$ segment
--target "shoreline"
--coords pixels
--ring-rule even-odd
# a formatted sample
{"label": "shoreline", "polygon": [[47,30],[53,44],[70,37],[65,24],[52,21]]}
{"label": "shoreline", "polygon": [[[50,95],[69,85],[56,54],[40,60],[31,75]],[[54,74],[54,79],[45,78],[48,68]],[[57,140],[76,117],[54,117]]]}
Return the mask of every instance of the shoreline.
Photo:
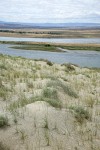
{"label": "shoreline", "polygon": [[8,54],[4,54],[0,53],[0,57],[7,57],[13,59],[20,59],[30,61],[43,62],[48,63],[46,64],[51,64],[51,67],[53,65],[57,65],[64,66],[69,65],[70,66],[71,65],[75,67],[77,67],[81,69],[83,68],[84,70],[85,68],[90,70],[99,71],[100,73],[100,68],[96,67],[93,67],[81,66],[77,64],[69,62],[63,63],[58,63],[51,61],[47,59],[41,58],[37,59],[35,58],[31,59],[33,58],[28,58],[21,56],[13,56]]}

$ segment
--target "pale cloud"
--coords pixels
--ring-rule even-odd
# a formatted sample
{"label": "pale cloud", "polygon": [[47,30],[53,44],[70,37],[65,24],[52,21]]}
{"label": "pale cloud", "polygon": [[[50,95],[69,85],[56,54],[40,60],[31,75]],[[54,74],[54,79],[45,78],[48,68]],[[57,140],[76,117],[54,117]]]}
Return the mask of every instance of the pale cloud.
{"label": "pale cloud", "polygon": [[0,0],[0,20],[3,21],[22,22],[78,22],[99,22],[100,24],[100,0],[60,0]]}

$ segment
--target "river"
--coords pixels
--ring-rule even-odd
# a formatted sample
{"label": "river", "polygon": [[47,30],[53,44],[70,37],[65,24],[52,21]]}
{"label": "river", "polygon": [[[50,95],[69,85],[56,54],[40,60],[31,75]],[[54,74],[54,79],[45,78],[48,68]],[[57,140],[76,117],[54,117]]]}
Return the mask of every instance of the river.
{"label": "river", "polygon": [[70,38],[72,39],[66,38],[23,38],[9,37],[0,37],[0,41],[23,41],[38,42],[44,42],[59,43],[82,43],[80,44],[87,43],[95,43],[100,44],[100,38]]}
{"label": "river", "polygon": [[4,44],[0,44],[0,52],[1,54],[5,54],[13,56],[21,56],[26,58],[37,59],[41,59],[39,58],[46,59],[47,59],[53,62],[62,64],[63,63],[71,63],[76,64],[83,67],[95,67],[100,68],[100,52],[94,51],[82,51],[78,50],[63,52],[59,53],[61,52],[51,52],[30,50],[16,50],[9,47],[13,45]]}

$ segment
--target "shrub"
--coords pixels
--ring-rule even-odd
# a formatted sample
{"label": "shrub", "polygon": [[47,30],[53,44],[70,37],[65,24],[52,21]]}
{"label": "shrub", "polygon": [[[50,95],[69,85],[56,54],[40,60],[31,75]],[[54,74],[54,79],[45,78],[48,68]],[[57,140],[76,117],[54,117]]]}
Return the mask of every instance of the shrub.
{"label": "shrub", "polygon": [[10,150],[8,147],[1,142],[0,143],[0,150]]}
{"label": "shrub", "polygon": [[57,91],[56,89],[46,88],[43,90],[43,96],[47,98],[52,98],[57,99],[58,98]]}
{"label": "shrub", "polygon": [[49,44],[45,44],[45,47],[50,47],[52,45]]}
{"label": "shrub", "polygon": [[66,72],[71,71],[75,71],[75,69],[72,64],[68,63],[70,64],[65,64],[67,63],[63,64],[61,64],[65,66],[65,70]]}
{"label": "shrub", "polygon": [[8,125],[8,118],[4,116],[0,116],[0,128],[1,128]]}
{"label": "shrub", "polygon": [[76,119],[79,123],[83,123],[86,118],[87,121],[90,117],[89,112],[83,108],[81,107],[73,107],[70,109],[73,109],[75,113],[75,117]]}
{"label": "shrub", "polygon": [[52,62],[47,60],[47,65],[52,66],[53,66],[53,63]]}

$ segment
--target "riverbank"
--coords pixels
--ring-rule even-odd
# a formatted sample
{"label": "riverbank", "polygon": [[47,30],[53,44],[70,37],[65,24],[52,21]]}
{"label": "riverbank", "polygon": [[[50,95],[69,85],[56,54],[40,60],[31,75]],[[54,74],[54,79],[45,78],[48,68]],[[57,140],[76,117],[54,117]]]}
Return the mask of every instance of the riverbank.
{"label": "riverbank", "polygon": [[100,44],[86,44],[88,43],[84,44],[75,43],[77,44],[72,43],[74,44],[59,43],[55,43],[39,42],[21,42],[15,41],[17,42],[13,41],[0,41],[0,44],[11,44],[16,46],[11,46],[11,48],[15,49],[30,50],[36,50],[47,51],[58,52],[62,52],[62,50],[58,48],[60,48],[70,50],[87,50],[96,51],[100,51]]}
{"label": "riverbank", "polygon": [[[69,64],[64,64],[60,65],[46,60],[38,60],[27,59],[19,57],[13,57],[5,55],[0,55],[0,148],[5,150],[9,149],[24,150],[37,149],[54,150],[58,149],[65,150],[65,148],[82,150],[86,149],[91,150],[91,147],[95,147],[95,149],[99,149],[100,145],[99,127],[100,121],[99,117],[100,111],[100,69],[95,69],[81,68],[77,66]],[[71,142],[73,138],[73,143]]]}

